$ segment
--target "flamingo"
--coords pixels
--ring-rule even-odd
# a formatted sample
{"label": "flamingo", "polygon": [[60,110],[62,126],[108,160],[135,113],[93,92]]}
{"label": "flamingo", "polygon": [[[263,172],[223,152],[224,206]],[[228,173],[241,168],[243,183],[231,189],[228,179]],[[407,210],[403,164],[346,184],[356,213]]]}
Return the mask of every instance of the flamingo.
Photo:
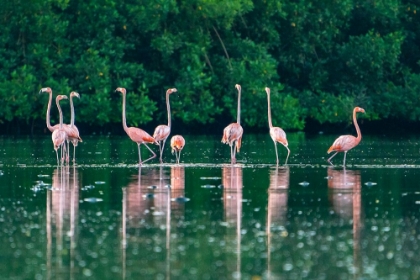
{"label": "flamingo", "polygon": [[[238,84],[236,84],[235,87],[238,91],[238,98],[237,121],[236,123],[232,123],[227,126],[224,130],[223,135],[221,142],[225,144],[229,144],[229,145],[231,149],[231,162],[232,164],[236,163],[236,151],[238,152],[239,152],[241,145],[243,130],[242,126],[240,124],[240,106],[241,86]],[[236,150],[234,146],[233,145],[235,141]]]}
{"label": "flamingo", "polygon": [[175,153],[177,164],[179,164],[180,156],[182,150],[185,145],[185,139],[180,135],[176,135],[172,137],[171,140],[170,144],[172,149],[172,153]]}
{"label": "flamingo", "polygon": [[[73,158],[73,164],[75,161],[75,154],[76,146],[78,146],[78,142],[83,142],[79,134],[78,128],[74,125],[75,120],[75,116],[73,102],[73,97],[76,97],[80,99],[80,97],[79,93],[72,91],[70,94],[70,102],[71,116],[71,120],[70,125],[65,128],[67,133],[69,136],[67,142],[68,146],[68,151],[69,153],[69,141],[71,141],[73,145],[74,149]],[[68,160],[68,154],[67,155],[67,162]]]}
{"label": "flamingo", "polygon": [[267,94],[268,110],[268,121],[270,130],[269,132],[271,137],[274,142],[275,150],[276,154],[277,166],[279,163],[277,148],[277,142],[281,144],[288,150],[288,154],[285,162],[285,166],[287,164],[288,158],[290,154],[290,151],[288,147],[288,142],[286,138],[286,134],[282,128],[278,127],[273,127],[272,122],[271,115],[270,88],[266,87],[265,90]]}
{"label": "flamingo", "polygon": [[63,99],[68,99],[67,96],[63,95],[58,95],[56,98],[56,103],[59,113],[59,125],[58,129],[55,129],[52,134],[52,138],[54,149],[56,153],[57,159],[57,164],[59,165],[58,151],[57,151],[61,146],[61,158],[63,162],[63,157],[66,152],[66,149],[65,142],[67,138],[67,134],[63,126],[63,117],[61,108],[59,104],[59,101]]}
{"label": "flamingo", "polygon": [[174,92],[178,92],[176,88],[171,88],[166,91],[166,101],[168,117],[168,125],[160,125],[156,127],[154,132],[153,137],[159,144],[160,158],[160,163],[163,163],[162,157],[165,143],[170,133],[171,129],[171,115],[170,110],[169,95]]}
{"label": "flamingo", "polygon": [[[77,146],[77,142],[82,142],[82,140],[79,135],[79,133],[76,126],[74,126],[74,110],[71,95],[70,93],[71,118],[73,124],[73,128],[72,125],[63,124],[63,128],[66,132],[68,136],[68,138],[73,144],[73,145]],[[52,91],[50,87],[45,87],[47,88],[42,88],[39,93],[46,92],[49,94],[49,98],[47,110],[46,115],[46,124],[48,129],[52,132],[59,128],[59,124],[52,126],[50,122],[50,114],[52,99]],[[77,93],[76,92],[78,98],[79,97]],[[66,157],[68,160],[68,155]]]}
{"label": "flamingo", "polygon": [[[136,142],[138,146],[139,161],[139,165],[141,165],[146,162],[156,157],[156,154],[147,146],[147,142],[148,143],[158,144],[156,140],[146,132],[144,130],[134,127],[127,127],[126,120],[126,89],[124,88],[119,87],[115,90],[121,92],[122,96],[123,96],[122,109],[122,121],[123,127],[125,131],[132,141]],[[141,160],[141,156],[140,147],[141,144],[144,144],[147,148],[153,155],[149,158],[146,160],[142,162]]]}
{"label": "flamingo", "polygon": [[344,156],[343,165],[345,168],[346,155],[347,151],[353,148],[359,144],[361,140],[362,137],[360,129],[358,125],[356,115],[359,111],[361,113],[365,113],[364,109],[359,107],[355,107],[353,111],[353,122],[355,126],[357,133],[357,138],[352,135],[343,135],[337,138],[327,152],[328,154],[334,151],[335,153],[327,160],[332,166],[331,159],[339,152],[344,152]]}

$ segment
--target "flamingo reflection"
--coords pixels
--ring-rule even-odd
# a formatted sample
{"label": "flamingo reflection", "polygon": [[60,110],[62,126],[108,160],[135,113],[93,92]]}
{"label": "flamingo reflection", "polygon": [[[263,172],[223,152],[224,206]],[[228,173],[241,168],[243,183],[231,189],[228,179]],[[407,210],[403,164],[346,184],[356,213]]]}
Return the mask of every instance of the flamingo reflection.
{"label": "flamingo reflection", "polygon": [[271,262],[271,244],[272,234],[271,232],[272,228],[278,228],[284,226],[286,221],[288,194],[290,171],[288,166],[281,168],[277,166],[274,170],[270,170],[270,183],[268,191],[267,225],[266,227],[267,239],[267,263],[268,279],[274,279],[274,276],[272,275]]}
{"label": "flamingo reflection", "polygon": [[336,170],[332,168],[328,168],[327,170],[328,178],[329,198],[335,212],[342,218],[353,221],[353,226],[352,230],[353,234],[353,255],[356,280],[358,275],[361,275],[361,271],[362,265],[361,261],[360,238],[361,226],[362,228],[361,219],[361,176],[359,170],[346,170],[345,168],[341,170]]}
{"label": "flamingo reflection", "polygon": [[123,189],[122,214],[122,250],[123,279],[125,279],[126,263],[126,248],[130,235],[137,236],[140,234],[140,230],[144,227],[155,226],[159,228],[165,228],[166,244],[166,278],[170,279],[170,257],[171,209],[172,208],[177,215],[183,215],[185,207],[181,204],[171,200],[171,197],[183,196],[185,185],[185,172],[184,167],[176,166],[172,167],[170,173],[170,178],[161,165],[158,169],[143,169],[139,167],[138,174],[132,177],[131,182]]}
{"label": "flamingo reflection", "polygon": [[[70,241],[70,257],[69,270],[70,278],[74,279],[74,264],[76,244],[76,223],[78,214],[79,200],[79,182],[77,169],[73,166],[71,169],[69,166],[61,166],[54,170],[52,177],[52,186],[51,190],[47,191],[46,205],[47,217],[46,225],[47,237],[47,255],[48,279],[54,278],[55,275],[66,273],[66,264],[63,263],[63,256],[62,251],[68,248],[67,242]],[[53,241],[55,238],[55,252],[53,252]]]}
{"label": "flamingo reflection", "polygon": [[236,233],[236,255],[237,255],[235,271],[236,271],[236,275],[239,279],[241,275],[241,229],[242,207],[242,194],[243,182],[242,167],[234,166],[230,166],[228,167],[224,167],[222,171],[223,197],[224,208],[225,216],[225,221],[228,225],[228,227],[234,226]]}

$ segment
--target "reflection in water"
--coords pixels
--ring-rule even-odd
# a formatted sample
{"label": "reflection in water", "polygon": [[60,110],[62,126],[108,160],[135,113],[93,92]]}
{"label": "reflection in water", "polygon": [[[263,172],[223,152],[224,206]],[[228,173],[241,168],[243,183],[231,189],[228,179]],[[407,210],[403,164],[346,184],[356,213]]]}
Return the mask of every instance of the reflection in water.
{"label": "reflection in water", "polygon": [[184,216],[184,205],[175,201],[171,201],[171,197],[184,196],[185,184],[185,172],[184,167],[176,166],[171,167],[171,171],[170,178],[165,174],[162,166],[158,169],[145,169],[139,168],[138,175],[133,176],[131,181],[127,187],[123,188],[122,215],[122,253],[123,279],[126,279],[126,255],[127,239],[132,235],[135,237],[139,236],[141,228],[150,228],[151,224],[165,229],[166,249],[166,279],[170,279],[170,256],[171,212],[173,211],[176,216]]}
{"label": "reflection in water", "polygon": [[[222,171],[223,197],[225,216],[225,220],[229,227],[235,224],[236,234],[236,253],[237,257],[236,261],[236,265],[234,269],[235,273],[235,278],[240,279],[241,275],[241,229],[242,207],[242,192],[243,184],[242,167],[232,166],[224,167]],[[229,261],[228,264],[229,267]]]}
{"label": "reflection in water", "polygon": [[[78,173],[76,167],[60,166],[53,172],[52,179],[52,189],[47,192],[47,204],[46,208],[47,214],[46,228],[47,234],[47,265],[48,279],[55,278],[54,276],[65,273],[66,266],[63,261],[67,247],[65,242],[69,236],[70,240],[70,258],[69,262],[70,276],[70,280],[75,277],[74,267],[76,240],[76,226],[79,204],[79,186]],[[53,242],[55,237],[56,249],[55,255],[52,251]],[[54,275],[50,274],[54,271]]]}
{"label": "reflection in water", "polygon": [[332,204],[334,211],[340,215],[340,217],[353,221],[353,245],[354,271],[356,280],[362,274],[361,270],[362,266],[360,246],[361,216],[361,178],[359,170],[336,170],[328,167],[328,176],[329,198]]}
{"label": "reflection in water", "polygon": [[288,194],[290,171],[288,166],[281,168],[277,166],[275,170],[270,170],[270,183],[268,191],[267,224],[266,228],[267,238],[267,251],[268,249],[267,258],[267,279],[274,279],[272,274],[271,261],[271,240],[272,236],[271,229],[274,228],[279,228],[284,226],[286,221]]}

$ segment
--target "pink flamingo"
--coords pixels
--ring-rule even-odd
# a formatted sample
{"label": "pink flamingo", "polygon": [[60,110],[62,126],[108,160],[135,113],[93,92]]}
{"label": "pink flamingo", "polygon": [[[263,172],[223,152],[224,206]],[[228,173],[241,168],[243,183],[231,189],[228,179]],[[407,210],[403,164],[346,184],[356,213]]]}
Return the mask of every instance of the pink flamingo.
{"label": "pink flamingo", "polygon": [[162,157],[165,143],[170,133],[171,129],[171,116],[169,99],[169,95],[174,92],[178,92],[176,88],[171,88],[166,91],[166,101],[168,117],[168,125],[160,125],[156,127],[154,132],[153,137],[159,144],[160,158],[160,163],[163,163]]}
{"label": "pink flamingo", "polygon": [[278,127],[273,127],[272,122],[271,116],[270,93],[270,88],[266,87],[265,90],[267,94],[268,108],[268,119],[270,131],[269,132],[271,137],[274,142],[275,150],[276,154],[277,164],[278,166],[279,162],[277,148],[277,141],[281,144],[288,150],[288,154],[285,163],[286,166],[290,152],[290,151],[288,147],[288,142],[286,138],[286,134],[282,128]]}
{"label": "pink flamingo", "polygon": [[[63,124],[63,128],[66,132],[68,136],[68,140],[70,140],[73,144],[73,145],[77,146],[77,142],[82,142],[82,140],[79,135],[79,132],[76,126],[74,126],[74,110],[72,100],[72,94],[70,94],[71,117],[71,119],[73,123],[73,128],[72,125]],[[52,91],[50,87],[45,87],[47,88],[42,88],[39,93],[46,92],[49,94],[49,98],[47,110],[46,115],[46,124],[48,129],[52,132],[59,128],[59,124],[52,126],[50,120],[50,115],[52,99]],[[66,156],[67,162],[68,160],[68,153]],[[73,94],[73,96],[76,96],[76,95]],[[78,94],[76,92],[77,95],[78,98]]]}
{"label": "pink flamingo", "polygon": [[[70,94],[70,102],[71,116],[71,120],[70,125],[66,125],[66,131],[69,136],[67,142],[68,145],[70,140],[71,141],[73,145],[74,149],[73,158],[73,164],[75,161],[75,152],[77,145],[78,147],[78,142],[83,142],[80,136],[79,137],[79,132],[78,128],[74,125],[75,120],[75,116],[73,102],[73,97],[76,97],[80,99],[80,97],[79,93],[72,91]],[[69,144],[68,146],[68,151],[69,149]],[[67,157],[67,162],[68,160],[68,155]]]}
{"label": "pink flamingo", "polygon": [[[238,84],[236,84],[235,87],[238,91],[238,102],[237,117],[237,121],[238,122],[229,124],[224,130],[223,135],[221,142],[225,144],[229,144],[229,145],[231,149],[231,162],[232,164],[236,163],[236,151],[238,152],[240,151],[242,137],[243,133],[243,129],[241,125],[240,124],[240,106],[241,86]],[[234,146],[233,145],[235,141],[236,150]]]}
{"label": "pink flamingo", "polygon": [[170,144],[172,149],[172,153],[175,153],[177,164],[179,164],[180,156],[182,150],[185,145],[185,139],[180,135],[176,135],[172,137],[171,140]]}
{"label": "pink flamingo", "polygon": [[68,99],[67,96],[63,95],[58,95],[56,98],[56,102],[59,113],[59,125],[58,129],[55,129],[52,134],[52,138],[54,149],[56,153],[57,159],[57,164],[59,165],[58,151],[57,150],[61,147],[61,160],[63,163],[64,156],[66,153],[66,149],[65,142],[67,138],[67,134],[63,127],[63,117],[61,108],[59,104],[59,101],[63,99]]}
{"label": "pink flamingo", "polygon": [[344,135],[337,138],[327,152],[328,154],[334,151],[335,153],[327,160],[332,166],[331,159],[339,152],[344,152],[344,156],[343,165],[345,168],[346,155],[347,151],[353,148],[359,144],[361,140],[362,137],[360,129],[358,125],[356,115],[358,112],[365,113],[364,109],[359,107],[355,107],[353,111],[353,122],[355,126],[357,133],[357,138],[352,135]]}
{"label": "pink flamingo", "polygon": [[[139,165],[141,165],[146,162],[156,157],[156,154],[148,147],[146,143],[149,143],[158,144],[156,140],[146,132],[144,130],[134,127],[127,127],[126,120],[126,89],[124,88],[119,87],[115,90],[121,92],[122,96],[123,96],[122,109],[122,121],[123,127],[125,131],[132,141],[136,142],[138,146],[139,161]],[[149,158],[146,160],[142,162],[141,160],[141,156],[140,147],[141,144],[144,144],[147,148],[153,155]]]}

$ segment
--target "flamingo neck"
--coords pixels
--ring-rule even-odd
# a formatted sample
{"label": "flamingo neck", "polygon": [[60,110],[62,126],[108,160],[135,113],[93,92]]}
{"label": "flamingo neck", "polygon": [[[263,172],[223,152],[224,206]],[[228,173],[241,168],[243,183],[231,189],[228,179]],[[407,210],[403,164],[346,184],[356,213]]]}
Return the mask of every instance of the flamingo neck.
{"label": "flamingo neck", "polygon": [[269,127],[271,130],[272,126],[271,111],[271,107],[270,94],[271,93],[267,92],[268,108],[268,119]]}
{"label": "flamingo neck", "polygon": [[71,115],[71,119],[70,126],[72,127],[74,126],[75,116],[74,109],[73,100],[73,96],[70,96],[70,101]]}
{"label": "flamingo neck", "polygon": [[356,114],[357,114],[356,110],[354,110],[353,113],[353,122],[357,132],[357,138],[355,138],[359,141],[357,142],[360,142],[362,137],[361,132],[359,126],[357,122]]}
{"label": "flamingo neck", "polygon": [[167,91],[166,96],[166,103],[167,107],[168,119],[168,127],[171,127],[171,116],[170,107],[169,98],[169,94]]}
{"label": "flamingo neck", "polygon": [[62,129],[63,127],[63,117],[61,107],[59,104],[59,100],[56,100],[56,104],[59,112],[59,128]]}
{"label": "flamingo neck", "polygon": [[49,92],[49,100],[47,108],[46,116],[46,120],[47,128],[51,131],[53,131],[53,129],[50,122],[50,113],[52,101],[52,92]]}
{"label": "flamingo neck", "polygon": [[240,126],[240,112],[241,114],[240,110],[241,112],[240,101],[241,93],[241,89],[238,89],[238,101],[237,116],[237,122]]}
{"label": "flamingo neck", "polygon": [[129,130],[128,129],[126,122],[126,94],[124,93],[122,93],[123,98],[122,109],[122,124],[125,131]]}

